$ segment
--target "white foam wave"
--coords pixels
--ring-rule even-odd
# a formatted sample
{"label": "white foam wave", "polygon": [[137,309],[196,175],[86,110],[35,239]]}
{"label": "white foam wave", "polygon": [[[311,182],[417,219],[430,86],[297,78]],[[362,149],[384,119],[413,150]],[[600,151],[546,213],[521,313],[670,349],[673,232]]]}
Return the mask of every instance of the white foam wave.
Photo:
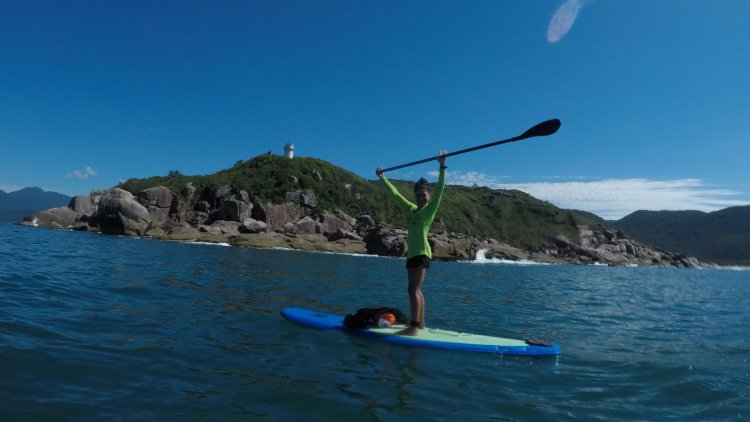
{"label": "white foam wave", "polygon": [[486,258],[486,250],[482,249],[477,251],[474,261],[468,261],[473,264],[495,264],[518,265],[550,265],[552,264],[538,262],[529,260],[511,260],[495,258]]}
{"label": "white foam wave", "polygon": [[272,247],[267,249],[286,251],[291,251],[307,253],[338,255],[357,257],[370,258],[380,258],[397,259],[400,257],[392,257],[375,255],[359,253],[339,252],[333,251],[329,251],[310,249],[298,249],[286,247]]}
{"label": "white foam wave", "polygon": [[196,245],[217,246],[222,246],[229,247],[232,245],[231,244],[223,242],[211,242],[192,240],[187,240],[185,241],[178,241],[176,242],[183,243]]}
{"label": "white foam wave", "polygon": [[715,268],[721,270],[738,271],[750,271],[750,267],[744,266],[718,266]]}

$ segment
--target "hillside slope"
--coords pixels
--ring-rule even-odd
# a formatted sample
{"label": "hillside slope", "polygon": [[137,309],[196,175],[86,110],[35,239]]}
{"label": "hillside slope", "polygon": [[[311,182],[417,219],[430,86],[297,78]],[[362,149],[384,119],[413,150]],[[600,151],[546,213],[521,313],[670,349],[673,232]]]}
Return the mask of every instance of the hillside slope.
{"label": "hillside slope", "polygon": [[51,208],[66,206],[70,200],[70,197],[59,193],[45,191],[37,187],[31,187],[8,193],[0,190],[0,218],[12,221],[17,221],[29,214],[38,211]]}
{"label": "hillside slope", "polygon": [[702,260],[715,262],[721,264],[731,264],[750,265],[750,206],[741,206],[708,213],[697,211],[638,211],[610,224],[641,242],[665,249],[697,257]]}
{"label": "hillside slope", "polygon": [[[186,176],[174,170],[168,176],[129,180],[120,187],[134,193],[156,186],[164,186],[179,194],[189,182],[196,188],[197,196],[221,186],[229,185],[234,193],[244,190],[260,200],[280,203],[285,201],[287,191],[313,191],[318,201],[314,213],[339,209],[351,215],[371,215],[377,222],[385,222],[398,227],[406,226],[403,214],[378,180],[366,180],[351,172],[320,159],[296,157],[292,160],[276,155],[261,155],[246,161],[239,161],[232,167],[206,176]],[[552,245],[557,235],[575,238],[578,233],[577,225],[587,225],[595,228],[607,226],[604,222],[580,212],[561,209],[519,191],[498,190],[450,185],[446,189],[433,230],[451,232],[493,238],[523,249]],[[406,198],[412,198],[411,188],[412,182],[392,180]]]}

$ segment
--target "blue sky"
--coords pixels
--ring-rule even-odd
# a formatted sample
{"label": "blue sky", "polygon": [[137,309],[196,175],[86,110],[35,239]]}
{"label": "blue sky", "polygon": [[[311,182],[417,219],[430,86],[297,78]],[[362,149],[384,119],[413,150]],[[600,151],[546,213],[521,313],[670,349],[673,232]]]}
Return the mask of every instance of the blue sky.
{"label": "blue sky", "polygon": [[[750,203],[750,185],[747,168],[750,140],[745,128],[750,122],[750,2],[742,0],[708,1],[690,0],[448,1],[224,1],[0,1],[0,188],[7,192],[31,186],[73,195],[113,186],[127,178],[165,175],[172,169],[187,174],[209,174],[268,151],[281,154],[285,143],[294,142],[297,156],[321,158],[371,179],[377,166],[387,167],[435,155],[439,149],[453,151],[514,136],[544,119],[559,118],[563,123],[559,133],[449,158],[449,183],[517,188],[562,207],[588,210],[606,218],[619,218],[638,209],[695,209],[708,211]],[[389,177],[414,179],[426,174],[435,179],[435,163],[395,171]]]}

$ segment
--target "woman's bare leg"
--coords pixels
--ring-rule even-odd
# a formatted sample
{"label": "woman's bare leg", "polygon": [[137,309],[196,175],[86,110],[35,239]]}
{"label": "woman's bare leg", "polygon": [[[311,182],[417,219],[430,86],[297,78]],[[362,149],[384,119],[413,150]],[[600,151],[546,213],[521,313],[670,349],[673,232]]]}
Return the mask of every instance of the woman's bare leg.
{"label": "woman's bare leg", "polygon": [[[408,269],[408,290],[410,302],[411,320],[418,323],[420,328],[425,328],[425,303],[422,291],[422,287],[425,279],[426,269],[423,265],[419,267]],[[416,330],[410,330],[415,334],[416,334]]]}

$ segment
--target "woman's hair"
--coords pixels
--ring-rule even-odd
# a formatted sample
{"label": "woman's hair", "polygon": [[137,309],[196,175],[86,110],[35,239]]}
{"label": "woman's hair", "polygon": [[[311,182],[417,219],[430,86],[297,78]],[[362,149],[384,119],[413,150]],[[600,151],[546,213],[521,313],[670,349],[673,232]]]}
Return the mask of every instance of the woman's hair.
{"label": "woman's hair", "polygon": [[427,180],[423,178],[421,178],[415,183],[414,188],[414,192],[418,192],[422,190],[430,191],[430,186]]}

